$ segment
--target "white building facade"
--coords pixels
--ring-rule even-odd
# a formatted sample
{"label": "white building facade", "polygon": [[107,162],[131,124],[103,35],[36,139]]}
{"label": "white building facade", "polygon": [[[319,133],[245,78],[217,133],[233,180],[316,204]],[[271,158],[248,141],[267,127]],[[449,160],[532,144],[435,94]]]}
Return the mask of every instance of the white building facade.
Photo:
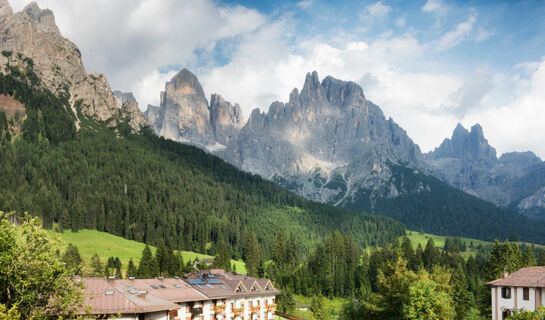
{"label": "white building facade", "polygon": [[492,320],[502,320],[512,315],[515,310],[523,310],[534,311],[541,306],[545,304],[545,267],[526,267],[518,270],[512,274],[504,273],[502,278],[489,282],[488,285],[491,290],[492,315]]}

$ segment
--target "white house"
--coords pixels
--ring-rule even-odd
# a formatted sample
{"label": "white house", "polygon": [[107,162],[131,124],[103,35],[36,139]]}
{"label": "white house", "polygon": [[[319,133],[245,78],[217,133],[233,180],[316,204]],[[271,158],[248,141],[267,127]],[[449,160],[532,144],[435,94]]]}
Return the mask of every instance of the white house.
{"label": "white house", "polygon": [[501,320],[505,319],[512,314],[514,310],[525,310],[534,311],[541,306],[545,304],[545,267],[541,266],[529,267],[520,269],[509,275],[506,271],[501,278],[493,281],[486,284],[491,288],[492,304],[492,320]]}

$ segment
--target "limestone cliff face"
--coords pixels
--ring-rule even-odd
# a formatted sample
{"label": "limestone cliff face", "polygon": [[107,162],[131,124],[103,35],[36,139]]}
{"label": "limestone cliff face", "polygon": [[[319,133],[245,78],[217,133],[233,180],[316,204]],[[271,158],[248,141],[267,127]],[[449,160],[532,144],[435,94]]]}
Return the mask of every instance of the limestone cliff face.
{"label": "limestone cliff face", "polygon": [[223,150],[228,142],[236,138],[239,130],[244,123],[239,106],[226,102],[220,95],[212,95],[210,105],[205,96],[204,91],[196,76],[186,69],[183,69],[166,84],[165,91],[161,93],[161,103],[159,107],[149,106],[145,116],[157,134],[166,138],[176,141],[194,144],[203,147],[210,151],[216,151]]}
{"label": "limestone cliff face", "polygon": [[301,92],[293,89],[288,103],[273,102],[266,113],[254,110],[246,124],[242,118],[239,106],[230,104],[217,95],[212,95],[208,109],[202,88],[194,76],[184,70],[168,83],[159,108],[148,107],[147,117],[158,134],[177,141],[184,141],[203,147],[242,169],[275,181],[308,198],[329,203],[342,204],[364,194],[368,198],[383,197],[394,197],[409,190],[399,190],[389,182],[392,177],[390,165],[399,164],[424,171],[424,162],[419,148],[392,119],[386,119],[380,109],[365,98],[362,88],[352,82],[347,82],[328,77],[320,82],[316,71],[307,75]]}
{"label": "limestone cliff face", "polygon": [[397,195],[401,190],[391,190],[388,182],[391,177],[389,164],[401,164],[415,168],[422,168],[423,160],[419,148],[392,119],[386,119],[379,107],[366,99],[361,88],[357,84],[327,77],[320,83],[317,72],[307,74],[303,88],[300,93],[296,88],[291,92],[289,103],[274,102],[266,113],[261,113],[257,110],[253,111],[247,125],[240,131],[238,140],[230,143],[222,154],[224,158],[245,170],[256,173],[280,183],[308,198],[324,202],[340,204],[346,201],[352,201],[356,194],[366,193],[373,197]]}
{"label": "limestone cliff face", "polygon": [[518,207],[522,212],[531,211],[536,207],[541,207],[545,209],[545,201],[541,199],[542,191],[545,186],[545,174],[539,174],[539,169],[545,165],[533,152],[517,152],[505,153],[498,160],[495,150],[484,137],[482,127],[478,124],[474,125],[469,132],[459,123],[450,139],[445,139],[441,145],[433,151],[425,155],[426,162],[430,165],[436,176],[458,188],[481,198],[502,206]]}
{"label": "limestone cliff face", "polygon": [[[53,13],[47,9],[41,10],[35,2],[30,3],[20,12],[14,14],[7,0],[0,0],[0,50],[13,52],[32,59],[35,70],[46,87],[55,94],[69,94],[72,108],[80,107],[83,114],[104,121],[116,118],[119,111],[115,97],[104,75],[86,72],[81,59],[81,53],[75,45],[61,35],[55,21]],[[138,109],[120,110],[123,117],[129,116],[134,119],[133,124],[141,125],[147,122]]]}

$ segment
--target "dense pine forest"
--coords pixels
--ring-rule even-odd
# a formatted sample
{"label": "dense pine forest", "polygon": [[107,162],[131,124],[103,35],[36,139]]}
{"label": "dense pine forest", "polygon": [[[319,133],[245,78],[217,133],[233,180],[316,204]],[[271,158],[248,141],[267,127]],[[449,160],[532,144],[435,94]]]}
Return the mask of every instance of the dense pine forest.
{"label": "dense pine forest", "polygon": [[[309,201],[255,175],[245,173],[197,148],[158,138],[148,128],[134,134],[126,122],[114,127],[85,118],[78,112],[82,128],[76,132],[74,122],[75,116],[70,110],[67,96],[57,97],[41,87],[33,72],[31,59],[24,70],[12,66],[10,75],[0,75],[0,93],[12,96],[26,106],[26,118],[23,123],[21,136],[10,139],[14,143],[3,143],[0,156],[0,208],[5,211],[28,212],[41,218],[46,228],[71,229],[75,231],[82,228],[96,229],[150,244],[164,243],[175,249],[183,249],[214,254],[220,243],[225,243],[234,257],[239,256],[248,230],[254,230],[267,255],[271,251],[273,236],[281,225],[296,236],[303,254],[334,230],[352,235],[359,246],[380,245],[404,233],[404,226],[391,219],[329,206]],[[7,137],[10,131],[2,124],[0,136]]]}
{"label": "dense pine forest", "polygon": [[[508,209],[498,207],[490,203],[450,186],[434,177],[420,173],[415,173],[413,169],[391,164],[390,166],[393,174],[392,182],[398,190],[413,190],[393,198],[379,198],[373,203],[357,201],[344,203],[343,206],[355,210],[364,210],[368,212],[374,212],[391,217],[405,224],[411,230],[422,230],[432,234],[468,237],[488,241],[496,239],[506,239],[510,237],[516,237],[522,241],[545,244],[545,237],[542,231],[545,226],[542,221],[538,221]],[[370,195],[361,195],[361,198],[368,198]]]}

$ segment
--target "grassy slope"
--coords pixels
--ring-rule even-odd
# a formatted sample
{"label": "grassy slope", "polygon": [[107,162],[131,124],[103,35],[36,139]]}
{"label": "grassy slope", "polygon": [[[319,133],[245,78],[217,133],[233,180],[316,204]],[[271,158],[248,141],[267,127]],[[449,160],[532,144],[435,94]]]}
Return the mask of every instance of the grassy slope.
{"label": "grassy slope", "polygon": [[[96,252],[104,263],[110,256],[119,258],[123,266],[123,270],[125,270],[131,257],[136,264],[139,260],[145,245],[145,244],[132,240],[128,240],[108,233],[93,230],[84,229],[77,232],[66,231],[59,233],[49,230],[45,231],[52,237],[59,236],[66,243],[71,243],[77,246],[84,261],[87,263]],[[211,258],[211,256],[189,251],[182,251],[184,262],[197,258]],[[246,273],[245,264],[241,261],[232,260],[236,267],[237,272],[242,273]],[[152,251],[155,252],[155,247],[151,247]]]}
{"label": "grassy slope", "polygon": [[[292,314],[307,319],[314,319],[310,308],[312,297],[305,297],[301,295],[294,295],[295,301],[296,299],[297,308]],[[338,319],[340,313],[344,304],[349,300],[347,299],[339,298],[335,298],[331,300],[327,299],[326,298],[324,304],[330,319]],[[303,311],[298,309],[298,308],[305,305],[308,309]]]}
{"label": "grassy slope", "polygon": [[[407,237],[411,240],[413,247],[416,248],[420,244],[424,249],[430,237],[434,242],[436,246],[442,249],[444,248],[445,243],[447,236],[440,236],[431,234],[416,232],[418,231],[411,231],[407,230],[406,233]],[[466,244],[467,250],[463,255],[466,257],[475,252],[469,248],[471,241],[474,246],[482,245],[484,246],[493,244],[489,242],[476,239],[460,237],[461,240]],[[544,245],[533,244],[524,242],[516,242],[521,245],[523,244],[536,246],[536,248],[545,249]],[[400,241],[404,238],[403,237],[399,237]]]}

